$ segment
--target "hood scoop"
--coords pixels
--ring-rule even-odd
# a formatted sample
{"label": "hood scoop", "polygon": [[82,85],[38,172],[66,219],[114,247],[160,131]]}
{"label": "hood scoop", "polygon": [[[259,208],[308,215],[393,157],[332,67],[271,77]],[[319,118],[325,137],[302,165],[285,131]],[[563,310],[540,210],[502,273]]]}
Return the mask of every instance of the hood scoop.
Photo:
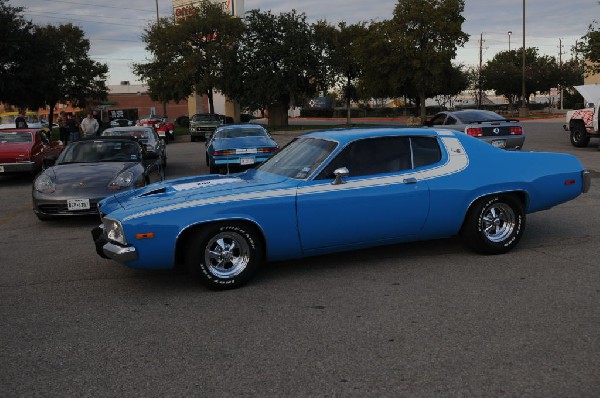
{"label": "hood scoop", "polygon": [[167,188],[166,187],[162,187],[162,188],[157,189],[146,192],[138,196],[141,197],[145,197],[154,195],[163,194],[167,192]]}

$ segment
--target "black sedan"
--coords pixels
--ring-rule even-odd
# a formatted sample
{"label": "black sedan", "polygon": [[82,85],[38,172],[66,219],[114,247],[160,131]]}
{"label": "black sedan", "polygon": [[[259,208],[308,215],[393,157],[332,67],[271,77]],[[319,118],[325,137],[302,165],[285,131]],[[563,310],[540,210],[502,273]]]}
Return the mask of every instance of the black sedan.
{"label": "black sedan", "polygon": [[426,126],[440,128],[446,128],[459,131],[487,142],[496,147],[508,149],[522,149],[525,139],[522,124],[517,120],[510,120],[492,111],[480,110],[462,110],[453,112],[449,111],[441,112],[436,115],[425,123]]}
{"label": "black sedan", "polygon": [[164,172],[158,154],[146,151],[144,145],[134,139],[125,137],[94,137],[70,143],[52,165],[36,177],[32,189],[33,211],[40,220],[46,220],[56,217],[80,215],[97,214],[97,203],[102,199],[116,193],[144,186],[164,179]]}

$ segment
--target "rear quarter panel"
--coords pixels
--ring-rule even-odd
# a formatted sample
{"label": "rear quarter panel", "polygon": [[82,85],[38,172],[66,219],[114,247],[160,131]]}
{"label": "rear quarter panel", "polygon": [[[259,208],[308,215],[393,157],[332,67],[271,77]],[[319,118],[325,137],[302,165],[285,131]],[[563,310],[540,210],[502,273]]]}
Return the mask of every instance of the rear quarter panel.
{"label": "rear quarter panel", "polygon": [[471,137],[458,135],[468,156],[468,167],[460,172],[429,180],[431,203],[430,214],[421,234],[421,238],[432,238],[456,235],[459,231],[470,205],[479,198],[496,193],[511,192],[523,192],[525,212],[531,213],[549,208],[572,199],[581,194],[583,186],[582,174],[583,168],[578,159],[572,155],[556,153],[543,153],[519,151],[508,151],[495,148],[488,144]]}

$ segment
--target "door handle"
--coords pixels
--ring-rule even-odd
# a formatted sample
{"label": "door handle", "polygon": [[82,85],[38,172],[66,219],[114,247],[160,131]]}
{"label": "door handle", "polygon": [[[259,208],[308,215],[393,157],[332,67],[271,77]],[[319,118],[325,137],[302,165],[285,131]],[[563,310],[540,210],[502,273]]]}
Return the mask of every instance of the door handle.
{"label": "door handle", "polygon": [[411,178],[405,178],[403,181],[403,183],[408,184],[413,184],[417,183],[417,179],[413,177],[409,177]]}

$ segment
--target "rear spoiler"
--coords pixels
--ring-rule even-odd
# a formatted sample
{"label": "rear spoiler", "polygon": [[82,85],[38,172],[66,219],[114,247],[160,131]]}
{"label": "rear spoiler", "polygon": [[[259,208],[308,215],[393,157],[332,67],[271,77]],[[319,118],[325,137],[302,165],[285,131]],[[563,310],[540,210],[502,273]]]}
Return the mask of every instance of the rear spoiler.
{"label": "rear spoiler", "polygon": [[479,121],[475,121],[469,122],[466,124],[474,124],[493,123],[507,122],[514,123],[519,123],[520,121],[521,120],[513,119],[504,119],[500,120],[496,120],[490,121],[491,120]]}

